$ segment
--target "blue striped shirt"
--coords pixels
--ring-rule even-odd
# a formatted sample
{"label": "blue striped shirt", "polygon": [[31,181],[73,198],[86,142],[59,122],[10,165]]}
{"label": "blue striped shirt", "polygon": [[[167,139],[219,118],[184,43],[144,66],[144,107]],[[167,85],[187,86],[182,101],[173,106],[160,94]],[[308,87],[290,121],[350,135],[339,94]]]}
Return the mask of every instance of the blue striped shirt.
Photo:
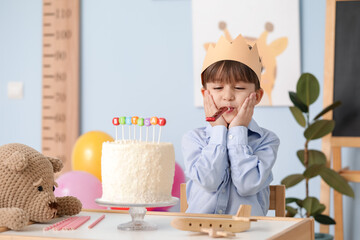
{"label": "blue striped shirt", "polygon": [[262,216],[266,215],[269,207],[269,186],[273,178],[271,170],[275,162],[278,149],[280,142],[277,136],[270,131],[259,127],[255,121],[252,119],[248,127],[238,126],[228,129],[224,126],[215,126],[213,127],[209,124],[205,127],[195,129],[185,134],[182,141],[182,151],[184,156],[185,166],[185,172],[188,179],[186,192],[189,207],[186,212],[193,213],[228,214],[235,215],[240,204],[245,204],[252,205],[251,216]]}

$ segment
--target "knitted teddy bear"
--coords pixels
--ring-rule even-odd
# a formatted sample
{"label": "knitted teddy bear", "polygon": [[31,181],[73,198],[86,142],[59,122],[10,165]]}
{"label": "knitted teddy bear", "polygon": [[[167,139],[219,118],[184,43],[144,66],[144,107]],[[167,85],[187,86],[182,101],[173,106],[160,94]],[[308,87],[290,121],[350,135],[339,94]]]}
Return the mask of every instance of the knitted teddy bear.
{"label": "knitted teddy bear", "polygon": [[57,184],[54,179],[54,173],[59,172],[63,166],[61,160],[45,156],[33,149],[23,144],[13,143],[0,146],[0,225],[17,231],[27,225],[29,221],[40,222],[46,222],[52,219],[57,215],[73,215],[77,214],[81,211],[82,205],[80,201],[76,198],[71,196],[61,197],[55,197],[53,192]]}

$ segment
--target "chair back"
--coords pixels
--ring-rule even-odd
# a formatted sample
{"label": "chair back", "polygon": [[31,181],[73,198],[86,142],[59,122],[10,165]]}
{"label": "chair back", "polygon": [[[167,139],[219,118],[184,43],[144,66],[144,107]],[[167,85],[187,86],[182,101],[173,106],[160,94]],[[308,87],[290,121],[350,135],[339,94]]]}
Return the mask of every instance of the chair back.
{"label": "chair back", "polygon": [[[275,210],[275,216],[278,217],[285,217],[285,186],[283,185],[270,185],[270,199],[269,210]],[[186,183],[182,183],[180,186],[180,212],[185,212],[188,207],[186,193]]]}

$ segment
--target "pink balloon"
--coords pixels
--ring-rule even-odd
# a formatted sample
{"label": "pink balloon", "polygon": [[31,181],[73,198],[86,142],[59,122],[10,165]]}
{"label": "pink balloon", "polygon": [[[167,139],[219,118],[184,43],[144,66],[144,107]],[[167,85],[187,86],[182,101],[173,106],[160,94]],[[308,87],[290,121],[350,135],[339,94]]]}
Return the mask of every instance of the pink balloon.
{"label": "pink balloon", "polygon": [[82,203],[84,209],[107,209],[104,207],[100,206],[95,203],[95,199],[101,198],[102,194],[102,186],[100,181],[96,177],[91,174],[87,172],[81,171],[71,171],[63,174],[58,177],[56,181],[58,183],[58,187],[55,189],[54,193],[56,197],[73,196],[79,199]]}
{"label": "pink balloon", "polygon": [[[180,198],[180,185],[181,183],[185,183],[185,176],[184,172],[180,166],[176,162],[175,165],[175,169],[174,180],[172,188],[172,196]],[[167,211],[172,207],[170,206],[168,207],[160,207],[151,209],[151,211]]]}
{"label": "pink balloon", "polygon": [[174,181],[172,189],[172,196],[180,198],[180,185],[181,183],[185,183],[185,175],[183,170],[176,162],[175,164],[175,170]]}

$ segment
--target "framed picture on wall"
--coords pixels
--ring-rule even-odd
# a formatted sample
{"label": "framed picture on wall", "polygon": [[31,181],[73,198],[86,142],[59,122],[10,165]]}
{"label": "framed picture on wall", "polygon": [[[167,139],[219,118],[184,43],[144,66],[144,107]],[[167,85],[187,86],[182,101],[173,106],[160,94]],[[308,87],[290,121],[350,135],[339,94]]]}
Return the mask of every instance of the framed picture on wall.
{"label": "framed picture on wall", "polygon": [[249,45],[257,44],[263,67],[261,78],[261,86],[264,90],[264,96],[259,106],[290,106],[291,102],[288,96],[288,91],[294,91],[296,87],[296,83],[300,75],[300,45],[299,0],[253,0],[249,1],[241,0],[196,0],[192,1],[193,35],[193,54],[195,106],[199,107],[203,105],[203,101],[201,93],[201,79],[200,75],[203,61],[205,57],[207,48],[211,44],[215,44],[223,34],[230,42],[240,34],[249,42]]}

